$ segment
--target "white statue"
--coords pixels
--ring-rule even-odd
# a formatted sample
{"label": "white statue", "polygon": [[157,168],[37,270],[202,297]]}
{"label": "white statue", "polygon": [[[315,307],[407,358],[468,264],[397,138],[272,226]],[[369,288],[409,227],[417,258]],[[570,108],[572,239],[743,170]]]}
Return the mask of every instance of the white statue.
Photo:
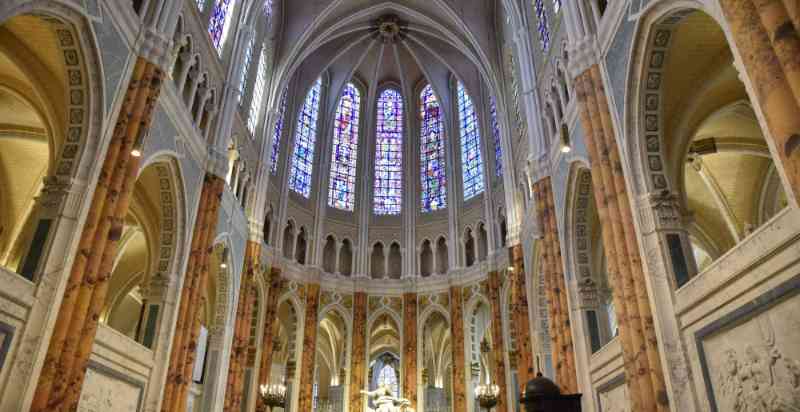
{"label": "white statue", "polygon": [[374,410],[367,407],[368,412],[415,412],[410,407],[410,402],[406,399],[393,396],[391,389],[388,385],[381,384],[376,390],[369,392],[361,390],[361,393],[372,399],[373,403],[376,407]]}

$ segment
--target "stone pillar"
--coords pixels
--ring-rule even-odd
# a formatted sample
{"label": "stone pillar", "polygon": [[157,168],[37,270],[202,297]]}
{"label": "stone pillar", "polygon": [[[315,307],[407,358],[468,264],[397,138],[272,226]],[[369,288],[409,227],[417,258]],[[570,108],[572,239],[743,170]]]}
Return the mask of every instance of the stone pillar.
{"label": "stone pillar", "polygon": [[565,393],[578,393],[574,351],[564,275],[559,236],[557,225],[552,186],[550,177],[545,177],[534,184],[534,192],[537,208],[539,224],[543,234],[543,270],[545,292],[548,300],[550,334],[553,341],[552,353],[556,376],[556,382]]}
{"label": "stone pillar", "polygon": [[354,296],[352,349],[351,353],[349,405],[349,410],[355,412],[360,412],[364,410],[364,406],[363,402],[364,396],[359,392],[365,388],[366,366],[367,324],[367,304],[368,298],[365,292],[355,292]]}
{"label": "stone pillar", "polygon": [[457,286],[450,286],[450,313],[452,348],[452,360],[453,364],[452,373],[453,400],[452,405],[453,411],[467,411],[467,405],[466,380],[465,371],[464,328],[463,297],[461,289]]}
{"label": "stone pillar", "polygon": [[158,66],[140,57],[136,62],[101,171],[82,233],[78,249],[69,277],[31,407],[34,412],[64,409],[76,409],[85,376],[85,372],[96,334],[98,321],[106,297],[110,275],[139,167],[140,158],[132,154],[133,149],[142,149],[144,136],[147,136],[156,102],[161,90],[163,73]]}
{"label": "stone pillar", "polygon": [[224,183],[222,179],[212,175],[207,175],[204,180],[191,246],[190,254],[182,287],[180,304],[178,308],[178,316],[173,337],[169,367],[161,410],[165,412],[178,411],[192,381],[191,376],[196,350],[197,340],[200,328],[199,321],[205,297],[203,292],[207,284],[208,272],[208,263],[212,250],[214,236],[216,232],[217,215]]}
{"label": "stone pillar", "polygon": [[494,410],[497,412],[505,412],[512,409],[508,407],[505,357],[504,355],[506,351],[503,332],[503,328],[500,292],[503,284],[498,271],[491,271],[489,274],[487,291],[492,313],[491,327],[492,337],[492,357],[491,361],[493,365],[494,373],[493,381],[500,389],[498,402]]}
{"label": "stone pillar", "polygon": [[301,360],[301,371],[299,388],[299,396],[298,411],[312,411],[312,405],[316,347],[319,304],[320,302],[320,284],[308,284],[306,287],[306,303],[304,321],[304,326],[303,349]]}
{"label": "stone pillar", "polygon": [[608,275],[613,291],[630,401],[632,410],[651,411],[665,411],[669,409],[666,390],[650,303],[625,179],[609,111],[607,99],[598,66],[594,65],[576,78],[576,85],[581,123],[586,132],[585,138],[591,161],[593,185],[608,266]]}
{"label": "stone pillar", "polygon": [[509,261],[514,269],[511,275],[511,321],[515,324],[517,350],[516,354],[517,374],[519,387],[519,393],[524,393],[524,387],[528,381],[535,377],[529,317],[529,310],[527,293],[526,274],[524,266],[524,256],[521,243],[509,248]]}
{"label": "stone pillar", "polygon": [[245,268],[242,275],[237,308],[237,314],[234,325],[234,333],[228,373],[228,380],[224,407],[226,411],[237,411],[241,409],[244,387],[244,378],[251,328],[251,323],[256,295],[256,277],[260,269],[261,243],[249,240],[246,247],[245,258]]}
{"label": "stone pillar", "polygon": [[[258,381],[259,385],[264,384],[270,384],[271,368],[273,360],[274,342],[279,322],[278,315],[278,301],[283,290],[284,282],[281,276],[281,268],[273,267],[269,273],[267,297],[264,303],[264,319],[262,339],[262,349],[259,370],[259,376]],[[265,410],[265,406],[259,402],[258,410]]]}
{"label": "stone pillar", "polygon": [[403,365],[402,369],[403,377],[403,397],[411,401],[411,409],[417,409],[417,324],[418,315],[417,295],[414,293],[405,293],[403,296]]}
{"label": "stone pillar", "polygon": [[796,0],[770,1],[740,0],[720,0],[721,7],[729,24],[744,67],[752,83],[754,96],[761,108],[771,138],[790,185],[788,196],[796,201],[800,200],[800,43],[798,7]]}

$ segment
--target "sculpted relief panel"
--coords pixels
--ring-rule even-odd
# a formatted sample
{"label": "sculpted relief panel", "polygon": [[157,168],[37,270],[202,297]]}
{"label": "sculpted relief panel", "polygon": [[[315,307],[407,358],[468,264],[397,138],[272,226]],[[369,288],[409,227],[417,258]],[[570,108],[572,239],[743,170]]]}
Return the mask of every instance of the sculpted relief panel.
{"label": "sculpted relief panel", "polygon": [[108,411],[125,412],[138,412],[143,389],[142,385],[118,378],[112,375],[117,373],[112,371],[106,372],[104,367],[97,368],[90,366],[87,370],[85,383],[84,383],[78,408],[78,412],[104,412]]}
{"label": "sculpted relief panel", "polygon": [[800,306],[800,295],[796,295],[777,304],[770,309],[717,333],[708,336],[702,343],[702,349],[707,360],[708,374],[714,392],[709,394],[718,411],[745,412],[800,412],[800,327],[800,319],[796,316]]}
{"label": "sculpted relief panel", "polygon": [[619,384],[605,391],[600,391],[598,395],[599,399],[600,412],[630,412],[630,404],[628,400],[627,386],[624,381]]}

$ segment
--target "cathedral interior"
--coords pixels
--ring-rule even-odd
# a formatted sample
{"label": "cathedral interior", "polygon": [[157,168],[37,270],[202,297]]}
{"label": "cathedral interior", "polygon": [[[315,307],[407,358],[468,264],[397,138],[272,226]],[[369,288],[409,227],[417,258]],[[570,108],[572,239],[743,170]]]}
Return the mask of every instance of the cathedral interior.
{"label": "cathedral interior", "polygon": [[522,412],[543,382],[554,382],[562,395],[579,395],[581,410],[589,412],[800,412],[800,10],[799,0],[0,0],[0,412],[213,412],[468,412]]}

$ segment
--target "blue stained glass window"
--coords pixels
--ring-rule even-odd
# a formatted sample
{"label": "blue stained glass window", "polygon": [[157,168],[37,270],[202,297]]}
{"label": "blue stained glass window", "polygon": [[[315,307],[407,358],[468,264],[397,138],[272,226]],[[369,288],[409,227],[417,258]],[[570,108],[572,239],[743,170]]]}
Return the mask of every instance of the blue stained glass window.
{"label": "blue stained glass window", "polygon": [[544,0],[534,0],[534,6],[537,17],[538,22],[537,27],[539,33],[541,48],[546,51],[549,48],[550,38],[549,26],[547,17],[547,13],[544,4]]}
{"label": "blue stained glass window", "polygon": [[499,123],[497,117],[496,103],[494,97],[490,97],[490,114],[492,125],[492,131],[494,139],[495,151],[495,168],[496,176],[500,177],[503,173],[502,164],[502,157],[501,136]]}
{"label": "blue stained glass window", "polygon": [[280,143],[284,125],[287,100],[287,94],[288,88],[283,91],[280,102],[278,118],[275,123],[273,139],[271,151],[271,171],[273,174],[277,172]]}
{"label": "blue stained glass window", "polygon": [[266,44],[262,44],[259,60],[257,68],[256,78],[253,90],[250,109],[248,114],[247,125],[248,129],[252,135],[255,135],[257,124],[258,126],[264,94],[264,89],[266,85],[266,65],[267,55]]}
{"label": "blue stained glass window", "polygon": [[556,14],[560,12],[561,8],[561,0],[553,0],[553,4],[554,14]]}
{"label": "blue stained glass window", "polygon": [[447,191],[445,134],[441,107],[431,85],[427,85],[420,94],[420,116],[421,124],[420,141],[421,145],[420,149],[421,185],[422,189],[421,200],[421,207],[423,212],[429,212],[445,208],[447,204]]}
{"label": "blue stained glass window", "polygon": [[388,386],[391,390],[394,396],[399,396],[399,389],[396,371],[391,365],[385,365],[380,371],[378,376],[377,385],[379,386],[384,385]]}
{"label": "blue stained glass window", "polygon": [[480,134],[478,120],[473,103],[462,83],[458,81],[457,91],[458,97],[459,119],[461,143],[461,154],[464,200],[468,200],[484,191],[484,186],[483,163],[480,148]]}
{"label": "blue stained glass window", "polygon": [[381,93],[378,100],[376,142],[375,172],[374,187],[374,213],[378,215],[395,215],[401,213],[402,199],[402,177],[403,119],[403,106],[402,97],[399,91],[392,89],[387,89]]}
{"label": "blue stained glass window", "polygon": [[222,54],[222,50],[229,31],[235,4],[235,0],[215,0],[215,5],[212,12],[208,31],[212,41],[212,44],[220,55]]}
{"label": "blue stained glass window", "polygon": [[320,77],[314,84],[307,94],[301,111],[298,117],[295,136],[294,148],[294,152],[288,180],[290,188],[299,194],[307,198],[310,197],[311,181],[313,171],[314,153],[314,149],[316,138],[316,132],[320,101],[321,88],[322,82]]}
{"label": "blue stained glass window", "polygon": [[270,19],[272,15],[273,5],[273,0],[264,0],[263,9],[264,16],[269,20]]}
{"label": "blue stained glass window", "polygon": [[359,91],[352,83],[348,83],[343,91],[339,101],[335,117],[329,191],[328,206],[350,211],[354,210],[359,125],[360,95]]}
{"label": "blue stained glass window", "polygon": [[237,100],[241,105],[243,96],[245,92],[246,85],[252,60],[254,45],[254,37],[251,37],[245,50],[245,56],[244,54],[242,69],[240,75],[238,89]]}

